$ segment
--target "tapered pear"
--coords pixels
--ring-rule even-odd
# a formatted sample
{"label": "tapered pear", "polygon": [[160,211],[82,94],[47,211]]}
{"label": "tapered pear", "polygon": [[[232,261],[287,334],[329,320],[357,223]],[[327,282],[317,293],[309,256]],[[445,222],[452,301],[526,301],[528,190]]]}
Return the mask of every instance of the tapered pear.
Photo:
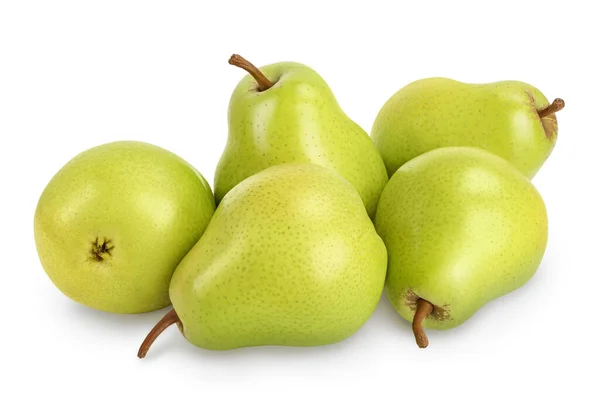
{"label": "tapered pear", "polygon": [[376,229],[386,244],[389,260],[386,282],[386,293],[391,303],[401,316],[412,322],[416,340],[420,347],[427,347],[428,341],[422,328],[447,329],[462,324],[486,303],[522,286],[533,276],[541,261],[546,247],[548,231],[546,210],[542,198],[528,179],[507,161],[491,153],[477,148],[455,147],[434,150],[419,156],[399,168],[382,193],[376,216]]}
{"label": "tapered pear", "polygon": [[265,345],[308,346],[325,345],[343,340],[358,330],[374,311],[382,292],[386,273],[387,255],[385,248],[372,223],[356,190],[344,179],[332,170],[309,164],[285,164],[271,167],[243,181],[223,198],[204,235],[178,266],[170,284],[170,296],[174,307],[150,333],[137,354],[142,359],[158,335],[169,325],[176,323],[187,340],[201,348],[219,350]]}
{"label": "tapered pear", "polygon": [[228,114],[229,130],[228,141],[215,173],[215,195],[218,203],[233,187],[246,178],[270,166],[285,163],[312,163],[333,169],[349,181],[358,191],[370,215],[374,215],[379,196],[387,181],[387,176],[383,162],[369,136],[343,112],[326,82],[312,69],[302,64],[291,62],[282,62],[265,66],[259,69],[237,54],[230,58],[230,63],[246,70],[249,74],[239,82],[231,97]]}
{"label": "tapered pear", "polygon": [[419,155],[436,148],[456,146],[470,146],[482,148],[506,159],[529,178],[534,176],[553,150],[557,138],[558,128],[555,113],[564,107],[564,100],[557,99],[550,103],[540,91],[531,85],[517,81],[504,81],[487,84],[468,84],[445,78],[429,78],[416,81],[402,88],[389,99],[380,111],[373,125],[371,135],[384,161],[390,177],[400,166]]}
{"label": "tapered pear", "polygon": [[214,212],[215,206],[211,188],[201,174],[181,158],[163,148],[140,142],[122,141],[101,145],[83,152],[71,160],[52,178],[39,199],[34,220],[35,240],[40,260],[46,272],[55,285],[67,296],[80,303],[99,310],[118,313],[140,313],[164,308],[170,304],[168,290],[171,277],[178,264],[201,236]]}

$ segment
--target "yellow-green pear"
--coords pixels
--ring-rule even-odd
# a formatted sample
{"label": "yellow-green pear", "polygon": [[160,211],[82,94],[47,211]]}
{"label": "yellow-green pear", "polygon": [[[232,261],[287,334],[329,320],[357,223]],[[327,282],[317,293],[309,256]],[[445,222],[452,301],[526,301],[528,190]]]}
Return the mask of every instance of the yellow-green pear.
{"label": "yellow-green pear", "polygon": [[408,321],[413,321],[413,328],[419,347],[426,347],[428,343],[423,328],[446,329],[462,324],[486,303],[522,286],[533,276],[542,259],[547,242],[548,228],[545,205],[539,193],[528,179],[506,160],[479,148],[456,147],[433,150],[417,157],[400,167],[390,180],[382,194],[376,216],[376,229],[387,247],[389,260],[386,284],[386,294],[396,311]]}
{"label": "yellow-green pear", "polygon": [[139,349],[138,356],[143,359],[155,338],[168,326],[176,322],[187,340],[198,347],[214,350],[223,350],[260,345],[315,346],[338,342],[350,336],[360,328],[373,312],[381,296],[386,272],[387,254],[383,242],[377,234],[358,193],[348,182],[332,170],[312,164],[283,164],[268,168],[245,180],[229,192],[220,203],[205,233],[176,269],[170,285],[170,295],[174,308],[155,326]]}
{"label": "yellow-green pear", "polygon": [[413,82],[399,90],[388,100],[380,111],[373,125],[371,135],[385,163],[390,177],[400,166],[419,155],[436,148],[458,146],[471,146],[485,149],[509,161],[519,170],[530,178],[534,176],[553,150],[556,141],[558,129],[555,113],[564,107],[564,101],[558,98],[551,104],[539,90],[527,83],[516,81],[503,81],[486,84],[468,84],[445,78],[429,78]]}
{"label": "yellow-green pear", "polygon": [[229,190],[246,178],[270,166],[286,163],[312,163],[333,169],[349,181],[358,191],[370,215],[374,215],[379,196],[388,179],[382,159],[367,133],[344,113],[326,82],[317,72],[305,65],[292,62],[281,62],[265,66],[259,69],[238,55],[233,55],[229,63],[244,69],[250,73],[239,82],[231,97],[228,114],[229,134],[227,144],[215,172],[215,195],[217,204]]}
{"label": "yellow-green pear", "polygon": [[101,145],[83,152],[66,164],[52,179],[42,193],[35,212],[34,224],[35,240],[40,260],[48,276],[63,293],[72,299],[95,309],[118,313],[140,313],[160,309],[170,304],[168,290],[171,277],[177,265],[202,235],[215,209],[212,191],[204,178],[190,165],[174,154],[162,148],[141,142],[122,141]]}

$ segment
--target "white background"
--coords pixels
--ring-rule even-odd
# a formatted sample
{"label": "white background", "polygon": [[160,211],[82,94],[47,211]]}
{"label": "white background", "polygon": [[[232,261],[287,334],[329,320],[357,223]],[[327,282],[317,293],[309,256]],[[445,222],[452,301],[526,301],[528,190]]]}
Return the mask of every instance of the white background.
{"label": "white background", "polygon": [[[597,384],[600,340],[598,302],[600,229],[598,95],[598,14],[577,1],[427,2],[363,2],[359,5],[321,1],[209,1],[6,1],[0,2],[0,294],[3,306],[0,332],[1,398],[122,399],[329,398],[386,396],[399,399],[448,398],[543,398],[551,394],[582,399],[600,398]],[[115,140],[134,139],[161,145],[193,163],[210,181],[227,136],[226,114],[229,96],[244,72],[226,64],[233,51],[260,65],[286,60],[308,63],[327,80],[345,111],[368,132],[380,107],[398,88],[421,77],[443,76],[469,82],[519,79],[537,86],[550,98],[563,97],[568,105],[559,115],[559,138],[555,150],[534,181],[546,201],[550,222],[549,246],[539,271],[525,287],[484,307],[469,322],[451,331],[429,331],[431,346],[424,351],[416,348],[409,325],[395,313],[384,298],[368,323],[354,336],[339,344],[317,348],[264,347],[222,352],[205,351],[189,345],[174,327],[163,334],[144,361],[135,358],[139,343],[164,311],[134,316],[112,315],[87,309],[66,298],[50,282],[39,263],[34,246],[32,223],[37,198],[54,173],[73,156],[90,147]]]}

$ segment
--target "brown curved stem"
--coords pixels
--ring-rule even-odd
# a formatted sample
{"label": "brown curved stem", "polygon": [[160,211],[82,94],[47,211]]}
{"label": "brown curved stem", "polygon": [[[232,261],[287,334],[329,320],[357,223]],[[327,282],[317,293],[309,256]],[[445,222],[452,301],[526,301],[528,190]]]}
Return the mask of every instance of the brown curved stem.
{"label": "brown curved stem", "polygon": [[233,54],[230,58],[228,62],[232,65],[236,66],[245,70],[255,79],[258,84],[259,91],[264,91],[268,89],[274,85],[258,68],[241,56],[237,54]]}
{"label": "brown curved stem", "polygon": [[537,111],[540,118],[542,118],[548,116],[557,112],[563,109],[565,105],[565,101],[559,98],[556,98],[552,103],[545,107]]}
{"label": "brown curved stem", "polygon": [[417,344],[421,348],[426,348],[429,343],[428,339],[422,327],[422,322],[428,315],[432,313],[434,306],[428,301],[421,298],[417,300],[417,309],[413,318],[412,327],[413,331]]}
{"label": "brown curved stem", "polygon": [[145,357],[148,351],[153,343],[156,339],[165,329],[171,325],[176,323],[180,323],[180,320],[174,309],[172,309],[159,321],[149,333],[146,337],[139,349],[137,355],[140,359]]}

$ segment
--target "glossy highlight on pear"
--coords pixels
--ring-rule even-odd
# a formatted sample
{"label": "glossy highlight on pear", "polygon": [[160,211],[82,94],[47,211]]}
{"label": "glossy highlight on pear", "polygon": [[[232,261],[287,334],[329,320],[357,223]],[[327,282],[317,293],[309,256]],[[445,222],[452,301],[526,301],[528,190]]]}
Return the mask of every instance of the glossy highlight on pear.
{"label": "glossy highlight on pear", "polygon": [[284,164],[270,167],[243,181],[224,197],[203,236],[180,263],[172,277],[169,292],[174,308],[155,326],[140,348],[138,355],[143,358],[159,333],[176,322],[187,341],[201,348],[213,350],[228,350],[243,347],[271,345],[288,346],[317,346],[335,343],[352,336],[370,317],[380,300],[384,285],[387,265],[387,252],[371,221],[355,188],[333,170],[311,164]]}
{"label": "glossy highlight on pear", "polygon": [[359,193],[370,216],[374,216],[379,196],[388,179],[383,161],[371,139],[364,130],[344,113],[328,85],[318,73],[306,65],[294,62],[280,62],[258,68],[240,55],[234,53],[229,60],[230,64],[245,70],[248,74],[238,84],[231,96],[228,112],[228,140],[215,172],[215,196],[217,205],[230,190],[245,179],[271,166],[289,163],[309,163],[332,169],[341,175],[353,185]]}
{"label": "glossy highlight on pear", "polygon": [[175,268],[204,232],[215,210],[215,203],[211,188],[199,172],[184,160],[165,149],[144,142],[120,141],[96,146],[77,155],[57,172],[41,194],[34,216],[34,233],[37,251],[44,270],[58,289],[74,301],[102,311],[126,314],[148,312],[164,308],[170,304],[168,292],[170,280]]}
{"label": "glossy highlight on pear", "polygon": [[518,81],[503,81],[485,84],[470,84],[444,78],[426,78],[411,83],[398,90],[381,108],[372,127],[371,136],[383,159],[390,178],[400,166],[420,155],[437,148],[463,146],[478,147],[493,153],[507,160],[529,178],[534,177],[551,153],[557,140],[558,128],[556,113],[564,107],[564,101],[556,98],[551,104],[540,90],[526,83]]}
{"label": "glossy highlight on pear", "polygon": [[450,329],[462,324],[487,303],[524,285],[535,273],[544,255],[548,236],[548,222],[544,202],[530,180],[504,159],[484,150],[472,147],[451,147],[437,149],[420,155],[398,169],[382,193],[376,216],[375,225],[387,248],[389,261],[386,279],[386,295],[394,308],[402,317],[411,322],[416,342],[422,348],[429,344],[425,329]]}

